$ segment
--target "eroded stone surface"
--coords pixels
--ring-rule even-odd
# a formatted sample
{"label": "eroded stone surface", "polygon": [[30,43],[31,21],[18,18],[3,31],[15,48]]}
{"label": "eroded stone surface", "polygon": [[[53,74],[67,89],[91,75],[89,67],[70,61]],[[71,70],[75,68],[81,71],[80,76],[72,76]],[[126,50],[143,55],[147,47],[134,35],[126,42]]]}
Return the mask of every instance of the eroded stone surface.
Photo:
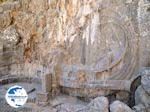
{"label": "eroded stone surface", "polygon": [[134,106],[133,109],[135,112],[147,112],[146,107],[141,104]]}
{"label": "eroded stone surface", "polygon": [[143,88],[142,86],[139,86],[136,91],[135,94],[135,103],[136,105],[141,104],[142,104],[147,108],[149,108],[150,106],[150,97]]}
{"label": "eroded stone surface", "polygon": [[5,44],[7,46],[13,47],[11,46],[17,44],[17,42],[18,42],[20,38],[19,35],[16,30],[14,26],[11,26],[7,28],[2,32],[0,39],[4,42],[2,43]]}
{"label": "eroded stone surface", "polygon": [[146,92],[150,95],[150,73],[145,74],[144,77],[143,75],[141,80],[142,86]]}
{"label": "eroded stone surface", "polygon": [[150,17],[149,10],[148,10],[150,5],[150,1],[148,0],[140,0],[138,4],[138,6],[139,6],[137,11],[138,15],[139,28],[140,34],[140,51],[141,49],[140,56],[140,66],[149,66],[149,60],[148,62],[149,58],[150,50],[149,51],[150,45],[149,47],[150,43],[149,45],[150,35]]}
{"label": "eroded stone surface", "polygon": [[6,12],[2,14],[0,12],[0,29],[5,28],[9,26],[11,22],[11,19],[10,12]]}
{"label": "eroded stone surface", "polygon": [[92,101],[88,106],[89,108],[86,110],[89,112],[108,112],[109,104],[109,102],[107,98],[105,97],[98,97],[93,100]]}
{"label": "eroded stone surface", "polygon": [[[147,0],[81,0],[26,0],[18,0],[16,1],[9,1],[0,5],[0,35],[6,43],[14,43],[11,47],[4,43],[0,44],[0,59],[4,62],[0,63],[0,76],[12,75],[14,74],[19,76],[23,75],[30,76],[41,77],[45,74],[52,74],[52,81],[50,87],[52,87],[47,89],[49,81],[45,83],[45,92],[52,90],[51,93],[52,96],[56,95],[62,90],[61,92],[76,96],[89,97],[112,94],[114,90],[130,90],[131,79],[141,66],[149,66],[150,44],[149,40],[149,6],[150,2]],[[87,110],[95,111],[107,111],[108,103],[106,99],[104,101],[98,97],[93,102],[95,103],[90,102],[95,106],[88,106],[84,109],[77,105],[64,104],[59,107],[60,111],[71,111],[76,109],[87,112]],[[149,93],[147,78],[142,78],[142,82],[144,90]],[[118,104],[122,106],[126,109],[125,111],[130,111],[130,109],[125,105],[119,102]],[[146,94],[142,92],[138,94]],[[147,102],[147,98],[146,100],[141,102]],[[62,89],[62,86],[67,88]],[[119,93],[117,97],[120,98]]]}
{"label": "eroded stone surface", "polygon": [[110,112],[134,112],[132,109],[125,104],[119,101],[114,101],[110,106]]}
{"label": "eroded stone surface", "polygon": [[[119,1],[111,2],[111,0],[105,1],[106,0],[84,1],[77,0],[68,2],[59,0],[57,1],[52,1],[48,2],[47,0],[39,0],[36,2],[33,0],[20,0],[22,1],[10,2],[0,5],[3,9],[3,14],[9,10],[10,16],[10,21],[6,19],[4,20],[9,24],[4,26],[7,28],[10,24],[15,25],[18,33],[21,38],[20,42],[23,46],[19,46],[23,51],[23,64],[18,66],[19,69],[17,70],[18,74],[29,75],[38,75],[41,71],[41,73],[46,71],[40,69],[42,68],[51,69],[52,73],[56,75],[53,79],[55,84],[52,86],[56,86],[53,88],[58,88],[59,79],[63,78],[59,75],[64,71],[61,67],[61,65],[71,66],[75,65],[78,66],[82,66],[87,69],[77,70],[77,76],[75,76],[77,82],[86,83],[93,77],[93,81],[97,80],[101,81],[106,80],[126,80],[130,79],[136,64],[136,55],[138,47],[137,44],[139,38],[135,35],[134,24],[130,19],[133,18],[128,9],[129,6],[132,9],[129,4],[133,2],[129,0],[127,5],[123,0]],[[69,72],[74,72],[74,68]],[[16,72],[11,71],[10,74],[13,73],[14,74]],[[15,64],[11,67],[15,68]],[[67,79],[71,79],[70,75]],[[90,74],[88,69],[91,69]],[[56,54],[60,52],[61,50],[61,54]],[[74,73],[70,73],[71,76]]]}

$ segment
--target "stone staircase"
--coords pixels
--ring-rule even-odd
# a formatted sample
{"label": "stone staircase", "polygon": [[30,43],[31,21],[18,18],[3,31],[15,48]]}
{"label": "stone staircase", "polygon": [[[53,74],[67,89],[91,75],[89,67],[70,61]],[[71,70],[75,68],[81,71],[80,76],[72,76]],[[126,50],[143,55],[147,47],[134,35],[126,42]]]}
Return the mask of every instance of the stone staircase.
{"label": "stone staircase", "polygon": [[19,64],[22,57],[18,54],[16,50],[13,50],[16,48],[3,48],[3,46],[4,45],[0,44],[0,77],[5,76],[10,74],[11,66],[14,64]]}
{"label": "stone staircase", "polygon": [[[8,56],[6,52],[6,55],[3,51],[3,47],[1,44],[0,49],[0,77],[3,76],[10,74],[9,73],[10,66],[10,62],[9,55]],[[6,56],[6,57],[5,58],[5,56]]]}

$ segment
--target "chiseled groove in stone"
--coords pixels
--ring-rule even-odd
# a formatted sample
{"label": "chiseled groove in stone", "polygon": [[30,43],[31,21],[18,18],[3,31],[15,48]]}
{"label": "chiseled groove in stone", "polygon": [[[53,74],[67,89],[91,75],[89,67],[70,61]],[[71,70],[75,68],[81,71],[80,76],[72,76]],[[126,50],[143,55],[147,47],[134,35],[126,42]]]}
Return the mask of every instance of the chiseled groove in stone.
{"label": "chiseled groove in stone", "polygon": [[85,88],[89,89],[92,88],[90,89],[94,88],[92,89],[100,88],[114,90],[123,90],[130,91],[131,81],[127,80],[108,80],[104,81],[104,80],[99,81],[95,81],[86,83],[85,81],[85,83],[81,83],[77,82],[73,83],[74,82],[67,80],[63,80],[65,81],[60,81],[60,85],[64,87],[73,88]]}
{"label": "chiseled groove in stone", "polygon": [[3,85],[11,83],[22,82],[26,82],[31,83],[35,82],[36,83],[40,83],[40,82],[39,78],[30,77],[26,77],[20,76],[22,77],[15,76],[11,77],[13,76],[9,77],[5,78],[5,77],[0,79],[0,85]]}

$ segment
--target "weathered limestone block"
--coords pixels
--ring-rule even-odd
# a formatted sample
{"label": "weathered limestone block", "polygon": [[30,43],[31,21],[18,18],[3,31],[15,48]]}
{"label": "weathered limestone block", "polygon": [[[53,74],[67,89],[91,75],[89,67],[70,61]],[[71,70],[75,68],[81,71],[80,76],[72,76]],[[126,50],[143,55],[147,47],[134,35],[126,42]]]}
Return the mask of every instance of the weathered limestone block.
{"label": "weathered limestone block", "polygon": [[147,112],[146,109],[146,107],[141,104],[134,106],[133,109],[135,112]]}
{"label": "weathered limestone block", "polygon": [[139,86],[136,91],[135,94],[135,103],[136,105],[141,104],[142,104],[147,108],[149,108],[150,106],[150,97],[148,93],[147,95],[147,93],[143,88],[142,86]]}
{"label": "weathered limestone block", "polygon": [[107,98],[105,97],[98,97],[93,100],[92,101],[88,106],[88,108],[87,112],[108,112],[109,104],[109,102]]}
{"label": "weathered limestone block", "polygon": [[46,93],[48,93],[46,92],[50,93],[52,89],[52,74],[45,74],[43,75],[42,76],[42,91]]}
{"label": "weathered limestone block", "polygon": [[50,97],[52,93],[51,94],[52,90],[52,74],[45,74],[41,76],[42,86],[42,90],[41,91],[37,93],[37,103],[39,104],[46,105],[47,104]]}
{"label": "weathered limestone block", "polygon": [[110,106],[110,112],[134,112],[132,109],[125,104],[119,101],[114,101]]}
{"label": "weathered limestone block", "polygon": [[135,106],[137,110],[146,111],[150,111],[150,85],[149,87],[150,81],[150,77],[149,79],[150,75],[150,71],[149,67],[144,67],[140,70],[142,71],[139,73],[141,76],[141,84],[137,89],[135,92],[135,104],[138,106]]}
{"label": "weathered limestone block", "polygon": [[46,93],[42,92],[38,92],[36,95],[37,100],[37,104],[42,105],[47,105],[48,103],[48,99],[49,101],[50,96],[48,92]]}
{"label": "weathered limestone block", "polygon": [[65,103],[65,99],[61,99],[64,100],[64,102],[62,102],[58,104],[58,102],[56,102],[57,104],[56,106],[56,103],[54,107],[56,107],[58,111],[63,112],[63,111],[67,112],[65,111],[72,112],[108,112],[109,104],[108,99],[105,97],[98,97],[94,99],[88,104],[82,102],[74,99],[74,97],[72,100],[68,98],[67,100],[69,100]]}
{"label": "weathered limestone block", "polygon": [[[43,109],[42,108],[41,112],[57,112],[57,110],[51,107],[47,107]],[[38,111],[39,111],[39,110],[38,109]]]}
{"label": "weathered limestone block", "polygon": [[150,71],[149,69],[148,73],[146,73],[143,77],[142,75],[141,83],[143,88],[146,92],[146,93],[150,95]]}
{"label": "weathered limestone block", "polygon": [[130,95],[129,92],[123,91],[121,91],[116,94],[116,99],[120,101],[122,101],[122,102],[127,104],[128,103],[130,99]]}

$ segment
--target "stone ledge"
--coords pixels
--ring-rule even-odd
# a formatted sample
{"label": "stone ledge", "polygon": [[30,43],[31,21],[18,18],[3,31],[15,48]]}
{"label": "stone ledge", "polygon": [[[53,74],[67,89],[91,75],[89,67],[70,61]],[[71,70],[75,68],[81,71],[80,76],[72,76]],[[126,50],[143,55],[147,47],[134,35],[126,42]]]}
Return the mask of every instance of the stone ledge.
{"label": "stone ledge", "polygon": [[36,101],[38,105],[40,105],[44,106],[48,104],[48,101],[50,97],[50,94],[49,93],[39,92],[36,94],[37,101]]}

